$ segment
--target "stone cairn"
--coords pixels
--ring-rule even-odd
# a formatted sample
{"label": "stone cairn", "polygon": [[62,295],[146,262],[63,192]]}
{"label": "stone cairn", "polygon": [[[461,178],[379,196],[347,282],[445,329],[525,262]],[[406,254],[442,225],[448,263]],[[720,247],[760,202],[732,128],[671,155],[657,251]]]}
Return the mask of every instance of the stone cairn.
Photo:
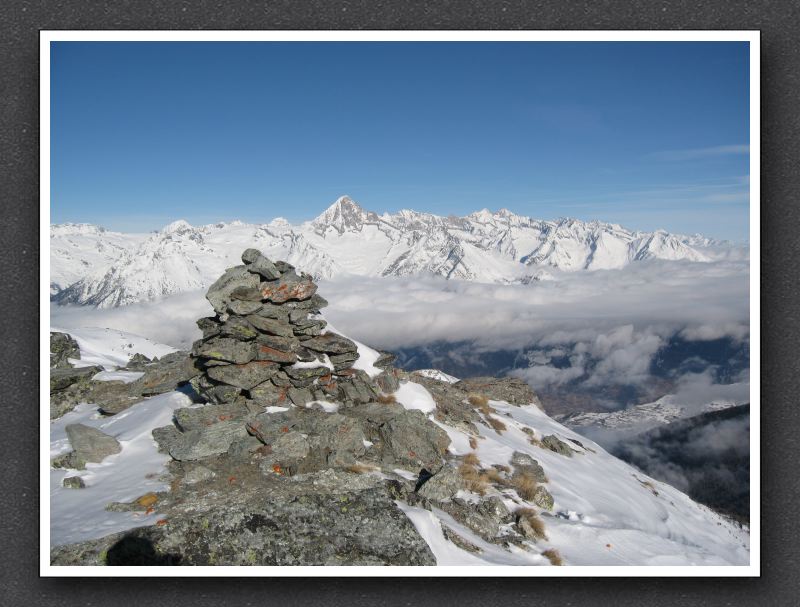
{"label": "stone cairn", "polygon": [[[247,249],[242,255],[243,265],[230,268],[208,289],[207,298],[217,314],[197,321],[204,337],[193,345],[192,356],[201,373],[194,381],[197,391],[212,404],[242,404],[254,413],[271,406],[306,405],[315,401],[357,404],[375,400],[380,390],[393,391],[398,387],[392,374],[384,374],[379,380],[380,386],[373,382],[365,371],[352,367],[359,357],[358,348],[353,341],[326,329],[326,322],[317,316],[328,301],[316,294],[317,286],[306,273],[296,273],[292,265],[282,261],[274,263],[254,249]],[[386,367],[391,364],[391,355],[384,355],[375,364]]]}
{"label": "stone cairn", "polygon": [[392,470],[396,468],[439,470],[449,441],[447,434],[418,410],[407,410],[393,398],[403,373],[391,366],[393,355],[383,354],[374,362],[369,374],[355,364],[359,359],[358,344],[330,330],[318,314],[327,303],[319,294],[310,276],[297,272],[288,262],[272,262],[253,248],[242,253],[243,265],[230,268],[209,289],[206,296],[217,314],[197,321],[204,337],[193,344],[190,360],[196,375],[189,381],[206,405],[176,409],[172,425],[154,429],[153,436],[162,450],[183,464],[181,474],[190,474],[191,462],[202,460],[207,467],[234,466],[237,478],[243,474],[240,463],[250,462],[269,475],[287,476],[366,465]]}

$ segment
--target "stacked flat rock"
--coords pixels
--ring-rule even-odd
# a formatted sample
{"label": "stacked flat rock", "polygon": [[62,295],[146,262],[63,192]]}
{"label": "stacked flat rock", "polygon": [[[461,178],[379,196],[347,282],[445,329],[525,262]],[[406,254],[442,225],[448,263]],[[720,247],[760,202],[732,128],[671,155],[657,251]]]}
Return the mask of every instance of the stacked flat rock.
{"label": "stacked flat rock", "polygon": [[305,272],[298,274],[290,264],[280,261],[274,263],[255,249],[248,249],[242,255],[243,264],[229,269],[210,287],[206,296],[216,312],[215,316],[200,319],[197,323],[204,337],[193,345],[192,356],[201,374],[196,380],[196,388],[205,399],[214,404],[241,404],[254,413],[270,406],[305,405],[316,400],[352,404],[370,402],[377,394],[376,388],[365,371],[352,368],[359,356],[356,343],[326,329],[326,322],[318,316],[328,302],[317,294],[317,286]]}

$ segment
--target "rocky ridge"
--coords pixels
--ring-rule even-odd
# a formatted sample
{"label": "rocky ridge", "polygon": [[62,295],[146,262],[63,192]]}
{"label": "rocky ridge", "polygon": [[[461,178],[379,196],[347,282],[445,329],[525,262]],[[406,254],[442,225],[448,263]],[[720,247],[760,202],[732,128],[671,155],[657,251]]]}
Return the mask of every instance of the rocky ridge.
{"label": "rocky ridge", "polygon": [[[483,466],[475,456],[455,456],[444,424],[462,431],[477,444],[480,426],[502,432],[506,427],[489,401],[502,400],[517,406],[538,402],[526,384],[516,379],[480,378],[452,383],[405,373],[391,366],[392,356],[383,354],[371,365],[362,360],[358,344],[330,330],[319,314],[326,303],[311,278],[284,262],[273,262],[252,248],[242,254],[243,265],[230,268],[208,289],[207,298],[217,314],[197,321],[204,334],[180,366],[183,372],[179,381],[195,391],[197,404],[174,410],[173,423],[152,431],[159,448],[172,457],[168,474],[171,491],[144,495],[129,503],[110,503],[106,509],[158,516],[156,523],[99,539],[52,549],[52,564],[221,564],[236,565],[363,564],[428,565],[437,563],[428,545],[401,508],[440,509],[458,523],[441,527],[446,539],[467,551],[480,552],[481,541],[505,550],[515,545],[536,552],[535,542],[546,536],[536,511],[554,507],[543,467],[526,453],[515,453],[510,466]],[[430,416],[397,402],[398,389],[410,379],[428,389],[436,404]],[[69,467],[89,453],[113,453],[113,443],[80,428],[67,431],[94,441],[87,447],[77,447],[55,464]],[[540,447],[565,456],[586,452],[551,436],[538,441]],[[146,360],[128,363],[149,368]]]}

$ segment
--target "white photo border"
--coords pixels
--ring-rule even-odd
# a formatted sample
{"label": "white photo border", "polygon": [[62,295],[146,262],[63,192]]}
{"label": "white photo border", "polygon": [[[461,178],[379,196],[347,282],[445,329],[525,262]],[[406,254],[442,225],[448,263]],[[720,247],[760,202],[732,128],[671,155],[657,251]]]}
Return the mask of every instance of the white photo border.
{"label": "white photo border", "polygon": [[[275,31],[63,30],[41,30],[40,35],[40,307],[40,357],[40,575],[48,577],[421,577],[752,577],[760,575],[760,286],[760,32],[756,30],[638,31],[619,30],[597,31],[584,30],[542,31],[421,31],[405,30],[383,31],[290,31]],[[557,567],[491,565],[479,566],[181,566],[168,567],[146,566],[54,566],[50,564],[49,384],[43,380],[49,374],[50,174],[50,53],[52,42],[235,42],[637,42],[749,42],[750,117],[750,239],[750,441],[750,564],[738,566],[579,566]]]}

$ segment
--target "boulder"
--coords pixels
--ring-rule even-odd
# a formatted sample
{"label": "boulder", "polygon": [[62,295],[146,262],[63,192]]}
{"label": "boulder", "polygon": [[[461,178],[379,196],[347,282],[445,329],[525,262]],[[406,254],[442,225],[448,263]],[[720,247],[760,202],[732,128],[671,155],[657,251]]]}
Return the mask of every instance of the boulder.
{"label": "boulder", "polygon": [[282,274],[271,261],[256,249],[251,248],[244,251],[241,257],[242,261],[246,264],[248,271],[259,274],[268,280],[275,280]]}
{"label": "boulder", "polygon": [[252,361],[256,356],[256,347],[254,342],[242,342],[232,338],[220,337],[216,337],[207,341],[196,343],[196,347],[193,350],[193,355],[209,359],[226,361],[237,364],[243,364]]}
{"label": "boulder", "polygon": [[[263,308],[263,304],[260,303],[260,292],[258,289],[254,289],[258,298],[256,301],[248,301],[233,299],[228,306],[227,311],[232,314],[240,316],[245,316],[256,313]],[[234,292],[235,297],[236,292]]]}
{"label": "boulder", "polygon": [[95,428],[81,424],[70,424],[65,427],[66,433],[73,451],[53,461],[53,467],[84,469],[87,463],[100,463],[108,456],[120,453],[121,447],[116,439]]}
{"label": "boulder", "polygon": [[80,359],[80,350],[78,344],[69,334],[60,332],[50,332],[50,367],[67,368],[72,366],[68,359]]}
{"label": "boulder", "polygon": [[56,367],[50,369],[50,391],[53,392],[63,390],[76,383],[89,381],[95,375],[103,370],[101,366],[75,367]]}
{"label": "boulder", "polygon": [[67,488],[76,489],[80,489],[85,488],[85,484],[82,478],[77,476],[70,476],[64,478],[62,482],[63,487]]}
{"label": "boulder", "polygon": [[446,432],[428,420],[426,416],[419,410],[407,410],[403,409],[402,413],[397,414],[380,427],[378,432],[384,446],[383,453],[384,461],[413,469],[426,468],[432,471],[437,471],[441,468],[444,454],[450,442]]}
{"label": "boulder", "polygon": [[443,467],[440,471],[433,475],[426,481],[422,485],[417,491],[418,494],[433,501],[440,502],[452,499],[462,487],[462,479],[455,467],[448,465]]}
{"label": "boulder", "polygon": [[541,483],[547,482],[547,478],[544,470],[540,464],[528,454],[516,450],[512,455],[510,463],[514,470],[513,477],[518,477],[524,475],[529,476]]}
{"label": "boulder", "polygon": [[357,346],[353,341],[335,333],[330,332],[325,334],[314,337],[303,342],[303,347],[316,351],[331,354],[341,354],[357,352]]}
{"label": "boulder", "polygon": [[208,340],[210,338],[220,334],[220,330],[221,324],[218,318],[214,317],[203,317],[196,321],[198,328],[202,331],[204,340]]}
{"label": "boulder", "polygon": [[254,327],[260,331],[270,335],[286,337],[293,337],[293,332],[292,327],[279,319],[266,318],[255,314],[247,316],[247,321]]}
{"label": "boulder", "polygon": [[455,386],[467,392],[475,392],[486,395],[491,400],[498,400],[505,401],[518,406],[533,404],[541,408],[539,399],[527,383],[520,379],[513,377],[496,378],[492,377],[478,377],[458,381]]}
{"label": "boulder", "polygon": [[317,286],[308,278],[299,276],[293,272],[289,271],[281,275],[279,279],[271,282],[263,282],[259,286],[263,300],[274,303],[282,303],[291,300],[307,300],[316,292]]}
{"label": "boulder", "polygon": [[236,266],[229,269],[216,281],[211,285],[206,295],[206,298],[217,313],[224,314],[231,299],[232,292],[239,287],[252,288],[258,287],[260,281],[258,275],[252,273],[247,270],[246,266]]}
{"label": "boulder", "polygon": [[280,364],[269,361],[259,361],[250,362],[243,364],[238,364],[212,367],[207,370],[208,376],[214,380],[220,382],[246,390],[250,390],[274,376],[280,368]]}
{"label": "boulder", "polygon": [[306,320],[294,324],[293,330],[295,335],[302,338],[318,336],[327,325],[327,322],[323,320]]}
{"label": "boulder", "polygon": [[179,430],[186,432],[194,430],[199,430],[222,421],[237,420],[243,420],[247,412],[244,408],[236,404],[229,404],[211,405],[192,408],[188,407],[184,408],[176,409],[174,413],[174,420]]}
{"label": "boulder", "polygon": [[192,461],[218,455],[227,452],[233,442],[237,439],[247,437],[246,427],[242,420],[236,419],[217,422],[182,433],[176,430],[177,434],[170,431],[153,432],[154,437],[164,451],[168,452],[173,459],[180,461]]}
{"label": "boulder", "polygon": [[547,435],[541,439],[542,446],[554,452],[564,456],[571,457],[574,451],[563,441],[554,435]]}
{"label": "boulder", "polygon": [[548,490],[541,485],[536,488],[532,501],[538,506],[546,510],[552,510],[554,505],[554,499]]}
{"label": "boulder", "polygon": [[146,370],[148,364],[152,362],[150,358],[140,353],[134,353],[125,366],[125,369],[130,371],[141,372]]}
{"label": "boulder", "polygon": [[347,352],[343,354],[333,354],[329,355],[329,359],[334,368],[335,371],[340,371],[352,367],[352,364],[359,358],[359,354],[356,350],[352,352]]}
{"label": "boulder", "polygon": [[272,381],[267,381],[249,390],[249,398],[261,407],[274,406],[285,406],[289,404],[288,395],[288,388],[276,386]]}
{"label": "boulder", "polygon": [[243,318],[236,316],[231,316],[221,325],[220,330],[221,334],[226,337],[230,337],[242,341],[247,341],[255,339],[258,335],[258,332],[254,326]]}
{"label": "boulder", "polygon": [[166,524],[141,527],[95,540],[51,549],[51,563],[55,565],[157,564],[164,565],[398,565],[435,565],[436,561],[428,546],[409,519],[396,505],[387,486],[379,477],[327,470],[288,478],[279,474],[268,474],[261,485],[233,491],[220,491],[215,484],[224,478],[186,486],[182,500],[163,514]]}
{"label": "boulder", "polygon": [[155,395],[173,391],[179,386],[190,381],[194,377],[200,374],[200,371],[186,352],[177,351],[162,357],[146,366],[144,376],[132,383],[131,389],[145,396]]}

